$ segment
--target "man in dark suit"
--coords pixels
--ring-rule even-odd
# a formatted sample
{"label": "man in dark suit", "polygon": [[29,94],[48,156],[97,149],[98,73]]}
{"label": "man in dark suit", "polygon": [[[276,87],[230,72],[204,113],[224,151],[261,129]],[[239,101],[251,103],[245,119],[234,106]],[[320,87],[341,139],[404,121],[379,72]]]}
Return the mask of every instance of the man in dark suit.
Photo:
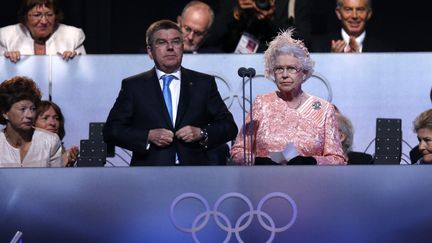
{"label": "man in dark suit", "polygon": [[386,44],[366,33],[366,28],[367,22],[371,19],[373,11],[372,10],[372,0],[337,0],[337,5],[335,11],[337,17],[340,21],[342,27],[340,31],[323,36],[319,36],[315,38],[312,44],[312,52],[360,53],[363,52],[385,52],[394,51],[394,48],[387,43]]}
{"label": "man in dark suit", "polygon": [[154,23],[149,27],[146,34],[147,50],[150,58],[154,59],[155,67],[143,73],[124,79],[117,99],[109,114],[103,130],[105,142],[133,151],[131,166],[142,165],[191,165],[208,164],[207,149],[227,142],[235,138],[238,131],[232,115],[227,108],[218,91],[214,77],[181,67],[181,63],[183,55],[183,39],[181,30],[176,23],[168,20],[162,20]]}

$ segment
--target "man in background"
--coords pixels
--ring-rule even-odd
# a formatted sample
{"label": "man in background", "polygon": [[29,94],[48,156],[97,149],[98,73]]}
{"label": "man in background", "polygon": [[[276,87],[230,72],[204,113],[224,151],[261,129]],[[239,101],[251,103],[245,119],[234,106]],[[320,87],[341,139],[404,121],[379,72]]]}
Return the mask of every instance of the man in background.
{"label": "man in background", "polygon": [[190,1],[184,8],[181,15],[177,17],[177,22],[181,29],[184,36],[184,52],[189,53],[197,53],[199,49],[204,42],[214,19],[214,13],[210,6],[203,2],[199,1]]}
{"label": "man in background", "polygon": [[332,33],[323,37],[316,38],[312,46],[312,51],[317,52],[353,53],[370,52],[382,52],[393,51],[393,48],[370,35],[366,31],[367,22],[371,19],[373,13],[372,6],[372,0],[336,0],[336,6],[335,13],[341,24],[341,28],[340,31]]}

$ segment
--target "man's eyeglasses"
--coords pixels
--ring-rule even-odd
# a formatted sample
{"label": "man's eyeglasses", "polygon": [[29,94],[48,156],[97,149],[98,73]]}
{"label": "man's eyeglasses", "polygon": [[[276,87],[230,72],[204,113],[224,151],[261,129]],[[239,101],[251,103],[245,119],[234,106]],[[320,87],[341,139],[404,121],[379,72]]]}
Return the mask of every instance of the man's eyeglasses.
{"label": "man's eyeglasses", "polygon": [[163,39],[158,39],[154,42],[154,46],[158,48],[164,47],[168,47],[169,45],[173,47],[179,47],[183,45],[183,40],[181,38],[177,38],[170,41]]}
{"label": "man's eyeglasses", "polygon": [[277,74],[281,74],[285,72],[285,69],[288,73],[292,74],[296,74],[298,73],[303,69],[294,66],[277,66],[274,68],[274,72]]}
{"label": "man's eyeglasses", "polygon": [[192,33],[196,36],[199,37],[203,37],[206,33],[206,31],[202,31],[194,30],[188,26],[184,25],[182,27],[183,31],[184,29],[184,34],[186,35],[190,35],[188,34]]}
{"label": "man's eyeglasses", "polygon": [[43,13],[38,12],[36,13],[32,13],[28,14],[28,16],[34,19],[38,19],[39,20],[43,18],[44,17],[48,19],[52,19],[55,15],[55,14],[51,12]]}

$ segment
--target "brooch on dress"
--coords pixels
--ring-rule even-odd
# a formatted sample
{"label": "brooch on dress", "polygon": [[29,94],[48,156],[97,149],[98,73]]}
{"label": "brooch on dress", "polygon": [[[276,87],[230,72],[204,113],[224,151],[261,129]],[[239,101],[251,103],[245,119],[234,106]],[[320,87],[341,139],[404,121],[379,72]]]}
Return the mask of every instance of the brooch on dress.
{"label": "brooch on dress", "polygon": [[312,103],[312,105],[313,109],[317,110],[321,109],[321,103],[318,101],[316,101]]}

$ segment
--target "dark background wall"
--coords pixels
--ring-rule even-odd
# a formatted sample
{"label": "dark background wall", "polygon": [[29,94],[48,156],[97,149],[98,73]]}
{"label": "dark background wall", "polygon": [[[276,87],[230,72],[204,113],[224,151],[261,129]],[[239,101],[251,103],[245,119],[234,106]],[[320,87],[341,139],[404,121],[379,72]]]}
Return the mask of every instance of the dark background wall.
{"label": "dark background wall", "polygon": [[[116,53],[138,53],[144,51],[145,30],[153,21],[161,19],[170,19],[175,21],[177,16],[181,11],[183,7],[190,0],[163,0],[153,1],[131,0],[62,0],[60,4],[65,14],[64,23],[82,28],[86,34],[85,46],[89,54]],[[401,51],[432,51],[430,45],[432,38],[428,36],[426,23],[431,21],[427,19],[428,15],[427,9],[419,5],[398,4],[400,1],[380,1],[376,0],[373,4],[374,14],[368,25],[368,32],[390,43]],[[314,5],[312,12],[313,34],[321,34],[338,28],[338,22],[334,14],[335,0],[312,0]],[[3,10],[0,16],[0,26],[17,23],[16,13],[20,1],[14,0],[2,1]],[[212,6],[217,14],[219,10],[219,0],[206,0]]]}

